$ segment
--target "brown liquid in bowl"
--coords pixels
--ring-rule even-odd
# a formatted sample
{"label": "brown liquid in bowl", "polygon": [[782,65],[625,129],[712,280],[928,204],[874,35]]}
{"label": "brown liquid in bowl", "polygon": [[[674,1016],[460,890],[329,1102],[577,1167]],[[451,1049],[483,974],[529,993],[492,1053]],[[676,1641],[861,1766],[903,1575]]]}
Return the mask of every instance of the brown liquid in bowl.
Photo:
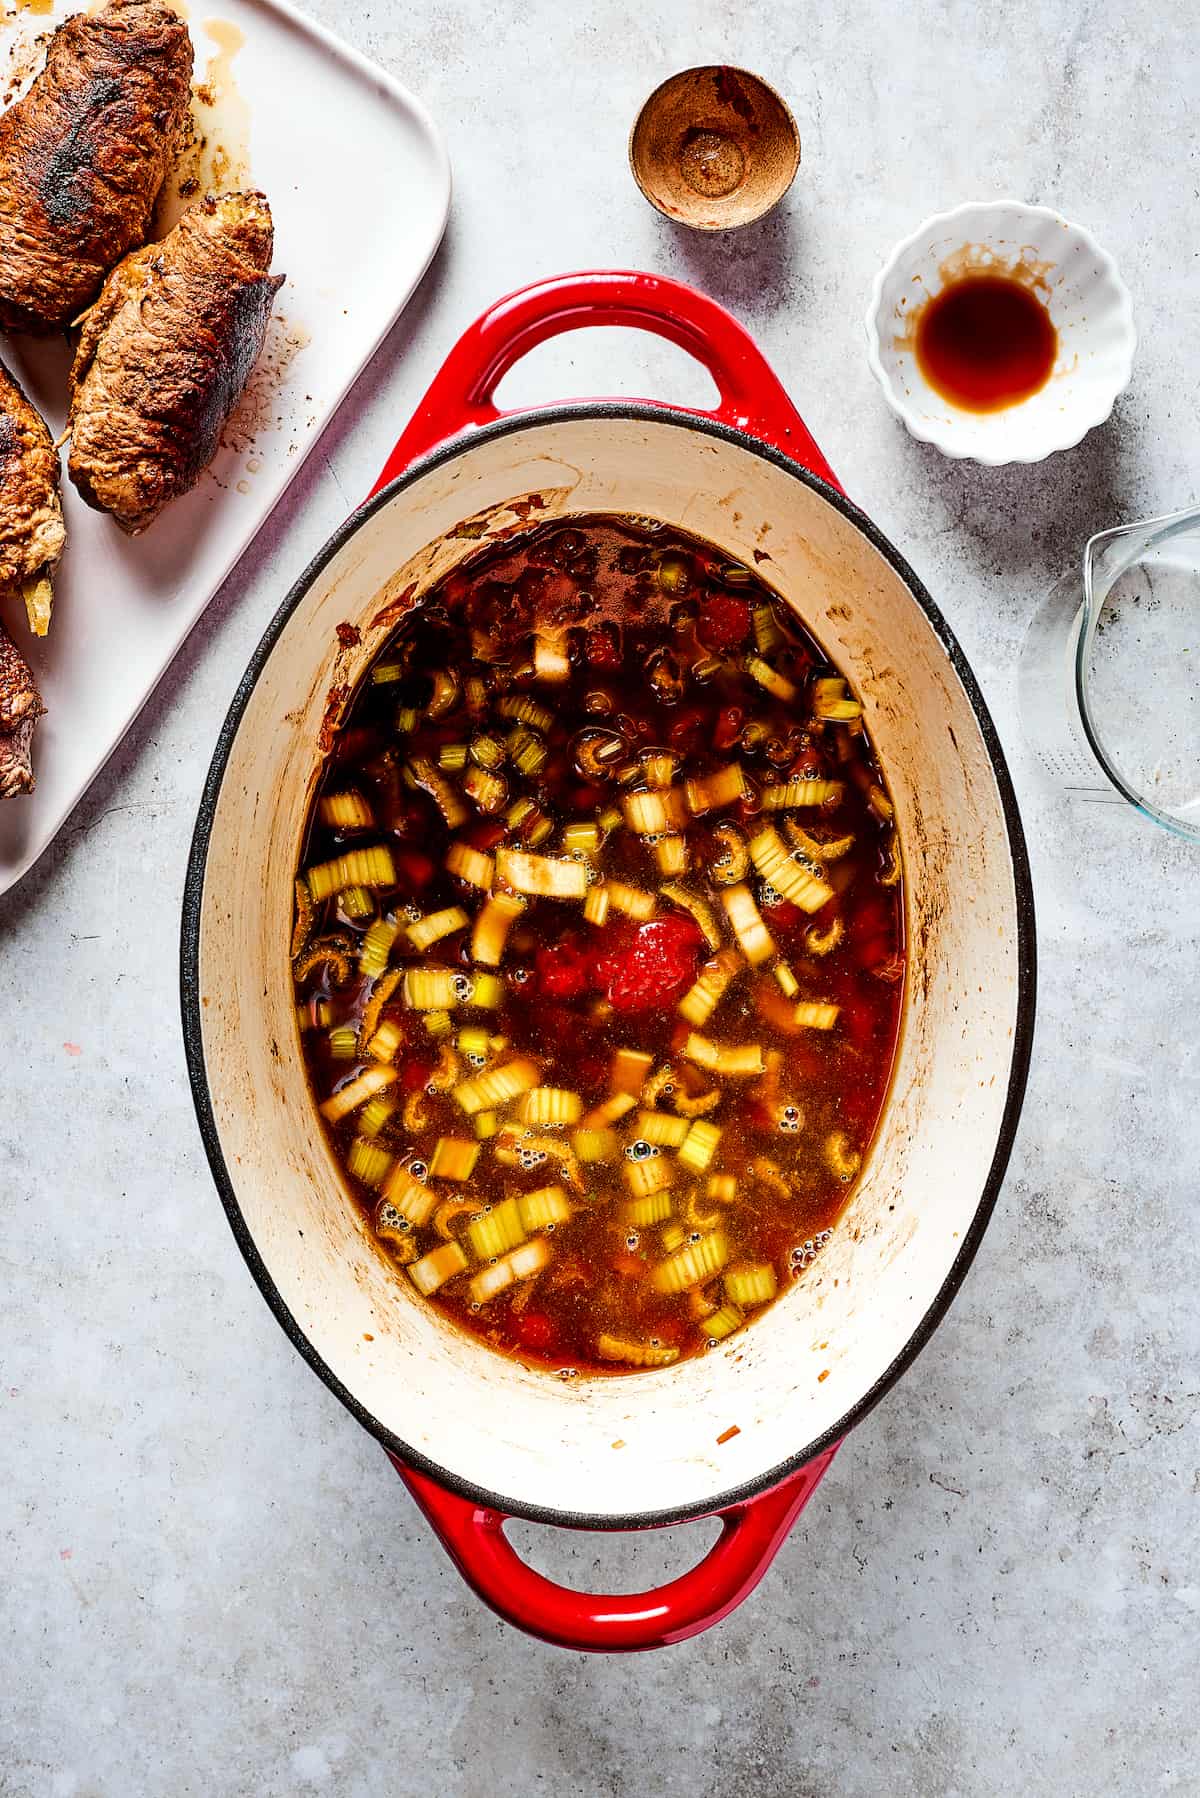
{"label": "brown liquid in bowl", "polygon": [[951,282],[925,303],[916,320],[915,353],[919,368],[930,386],[951,404],[973,412],[993,412],[1024,401],[1046,385],[1056,361],[1059,338],[1045,306],[1032,288],[1008,275],[981,273],[967,275]]}

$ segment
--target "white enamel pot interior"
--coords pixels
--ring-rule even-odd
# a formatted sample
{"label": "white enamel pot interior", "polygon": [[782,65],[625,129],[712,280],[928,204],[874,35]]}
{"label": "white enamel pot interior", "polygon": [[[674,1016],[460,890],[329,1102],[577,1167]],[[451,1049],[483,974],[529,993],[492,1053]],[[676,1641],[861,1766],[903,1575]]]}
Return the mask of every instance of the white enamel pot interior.
{"label": "white enamel pot interior", "polygon": [[[264,1293],[296,1346],[366,1427],[405,1461],[455,1491],[519,1516],[613,1528],[697,1516],[769,1487],[842,1434],[885,1390],[927,1339],[965,1273],[999,1190],[1023,1090],[1032,1027],[1034,946],[1029,881],[1021,830],[1001,752],[981,697],[951,635],[909,569],[850,503],[785,457],[731,428],[657,408],[593,403],[500,422],[447,446],[381,492],[336,537],[287,598],[249,668],[223,731],[202,808],[184,907],[184,1019],[194,1090],[212,1167],[237,1238]],[[863,1174],[832,1242],[781,1300],[726,1346],[667,1370],[569,1383],[506,1359],[450,1327],[382,1258],[343,1187],[306,1086],[288,964],[293,877],[324,741],[399,616],[488,534],[528,521],[592,511],[647,515],[674,523],[761,570],[853,680],[892,790],[904,852],[910,973],[891,1097]]]}

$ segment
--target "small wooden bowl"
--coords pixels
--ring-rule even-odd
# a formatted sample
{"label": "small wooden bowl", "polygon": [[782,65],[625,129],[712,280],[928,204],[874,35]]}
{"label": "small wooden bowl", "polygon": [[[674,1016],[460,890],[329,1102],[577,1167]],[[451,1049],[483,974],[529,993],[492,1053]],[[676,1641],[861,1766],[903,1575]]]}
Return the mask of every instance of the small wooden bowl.
{"label": "small wooden bowl", "polygon": [[764,81],[747,71],[725,66],[705,66],[682,71],[662,83],[644,103],[631,132],[629,151],[632,172],[643,194],[663,215],[698,230],[715,231],[746,225],[770,211],[788,190],[800,163],[800,137],[795,121],[783,99]]}

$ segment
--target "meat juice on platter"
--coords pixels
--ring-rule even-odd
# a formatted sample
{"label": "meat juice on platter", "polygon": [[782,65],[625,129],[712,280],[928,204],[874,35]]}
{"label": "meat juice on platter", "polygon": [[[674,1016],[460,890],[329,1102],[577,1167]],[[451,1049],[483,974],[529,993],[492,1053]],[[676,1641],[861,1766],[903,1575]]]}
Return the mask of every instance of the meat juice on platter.
{"label": "meat juice on platter", "polygon": [[307,827],[291,938],[298,1021],[310,1082],[348,1187],[402,1280],[492,1347],[567,1376],[663,1367],[730,1338],[806,1271],[838,1223],[881,1114],[895,1052],[904,970],[902,866],[887,789],[848,682],[760,577],[708,545],[652,521],[593,516],[533,527],[473,555],[423,599],[376,659],[338,731]]}

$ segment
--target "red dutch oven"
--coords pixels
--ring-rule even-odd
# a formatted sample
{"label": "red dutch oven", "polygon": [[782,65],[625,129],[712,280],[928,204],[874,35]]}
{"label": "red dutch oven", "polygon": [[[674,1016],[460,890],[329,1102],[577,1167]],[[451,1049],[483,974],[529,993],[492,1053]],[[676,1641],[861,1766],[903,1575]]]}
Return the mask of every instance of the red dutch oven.
{"label": "red dutch oven", "polygon": [[[261,1289],[297,1349],[382,1445],[465,1579],[503,1618],[552,1643],[588,1650],[639,1650],[685,1639],[722,1619],[753,1590],[846,1435],[915,1359],[961,1284],[995,1203],[1015,1130],[1031,1044],[1035,980],[1032,899],[1023,838],[1003,754],[980,692],[950,630],[912,570],[843,492],[785,392],[745,331],[711,299],[651,274],[603,272],[552,279],[501,300],[459,340],[388,460],[374,492],[327,545],[288,595],[254,655],[222,729],[200,808],[185,893],[182,954],[183,1026],[193,1091],[211,1168],[240,1246]],[[842,1222],[823,1251],[776,1306],[720,1350],[670,1368],[619,1379],[566,1382],[511,1361],[455,1330],[387,1267],[346,1195],[306,1087],[287,964],[293,873],[324,752],[359,680],[401,616],[481,542],[521,524],[599,511],[666,519],[760,569],[854,681],[893,794],[904,857],[909,968],[898,1057],[885,1114]],[[683,346],[713,374],[721,403],[710,413],[606,399],[501,415],[491,396],[516,359],[555,333],[593,325],[637,326]],[[614,1596],[566,1590],[524,1564],[503,1533],[510,1516],[590,1530],[633,1530],[719,1516],[721,1536],[697,1566],[654,1592]]]}

